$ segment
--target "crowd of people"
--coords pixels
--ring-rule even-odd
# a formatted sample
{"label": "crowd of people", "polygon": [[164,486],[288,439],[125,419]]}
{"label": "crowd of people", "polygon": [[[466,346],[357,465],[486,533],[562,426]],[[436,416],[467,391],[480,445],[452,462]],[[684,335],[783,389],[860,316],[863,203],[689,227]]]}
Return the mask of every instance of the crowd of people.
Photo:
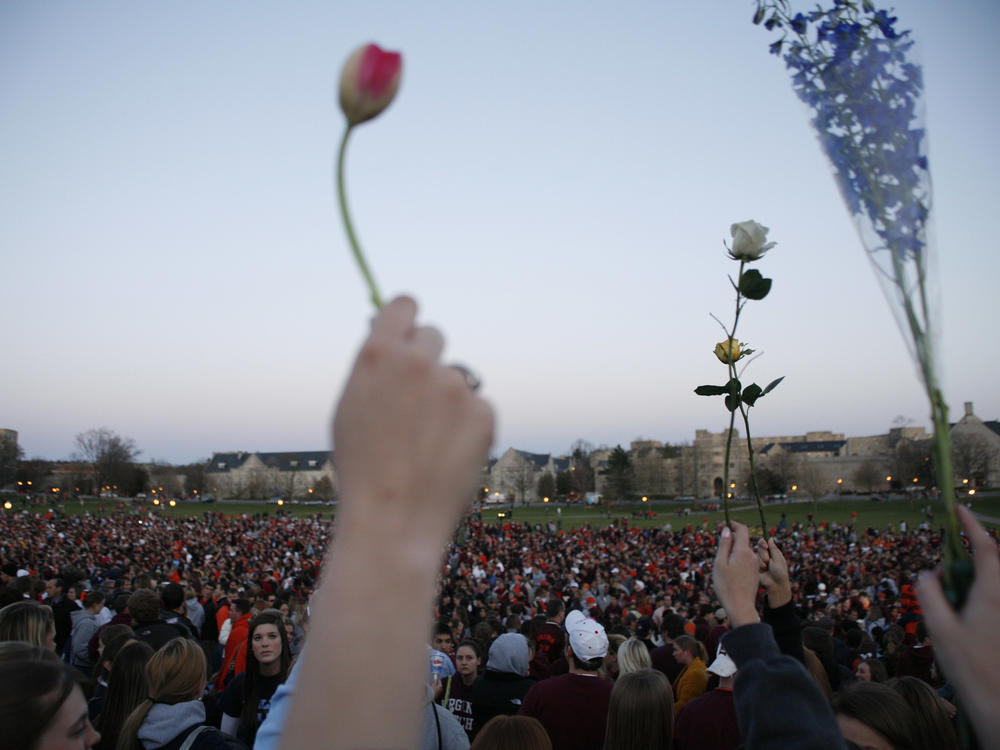
{"label": "crowd of people", "polygon": [[996,628],[1000,614],[1000,569],[994,539],[963,510],[962,519],[977,561],[973,593],[959,616],[947,604],[933,575],[943,541],[937,529],[883,530],[852,525],[792,524],[751,545],[746,527],[707,523],[637,529],[626,519],[569,530],[519,523],[485,524],[475,512],[461,515],[493,429],[489,409],[454,369],[437,365],[442,343],[434,330],[415,326],[412,302],[397,299],[376,318],[333,423],[343,497],[337,521],[279,516],[176,518],[128,513],[89,515],[10,513],[0,516],[0,712],[11,749],[102,748],[153,749],[356,747],[620,749],[809,747],[954,748],[974,726],[982,748],[996,744]]}

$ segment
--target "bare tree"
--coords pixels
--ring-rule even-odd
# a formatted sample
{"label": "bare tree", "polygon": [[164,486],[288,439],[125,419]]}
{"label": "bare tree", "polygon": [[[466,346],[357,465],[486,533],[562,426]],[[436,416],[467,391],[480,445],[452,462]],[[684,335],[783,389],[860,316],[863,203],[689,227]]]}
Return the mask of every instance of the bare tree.
{"label": "bare tree", "polygon": [[23,449],[19,446],[16,438],[16,434],[11,431],[12,437],[0,437],[0,489],[14,482],[17,473],[19,461],[23,459]]}
{"label": "bare tree", "polygon": [[333,484],[329,476],[325,475],[315,481],[313,485],[313,491],[318,500],[329,500],[333,498],[334,494]]}
{"label": "bare tree", "polygon": [[570,468],[573,490],[577,494],[582,495],[595,489],[595,473],[590,462],[590,456],[594,449],[592,444],[582,439],[578,439],[571,446]]}
{"label": "bare tree", "polygon": [[801,463],[798,473],[798,483],[808,497],[812,498],[813,504],[814,512],[818,512],[818,499],[824,495],[830,487],[822,470],[816,465],[807,461]]}
{"label": "bare tree", "polygon": [[883,478],[883,474],[875,464],[871,461],[865,461],[854,471],[853,480],[856,486],[866,488],[869,493],[873,491],[875,486],[879,484]]}
{"label": "bare tree", "polygon": [[527,493],[533,488],[535,481],[535,472],[530,464],[526,462],[521,463],[514,469],[510,473],[511,482],[516,495],[520,497],[522,504],[527,504]]}
{"label": "bare tree", "polygon": [[788,486],[794,482],[800,484],[799,473],[802,467],[799,457],[792,453],[777,446],[775,450],[771,451],[763,463],[763,468],[774,476],[767,479],[775,486]]}
{"label": "bare tree", "polygon": [[957,480],[967,479],[974,485],[984,480],[988,475],[993,456],[993,451],[984,436],[966,433],[952,434],[952,458],[955,475]]}
{"label": "bare tree", "polygon": [[654,495],[662,495],[668,492],[668,460],[661,448],[650,450],[642,450],[633,457],[633,469],[636,492]]}
{"label": "bare tree", "polygon": [[141,452],[137,447],[134,440],[119,435],[105,427],[78,434],[75,441],[82,459],[91,464],[94,470],[98,487],[130,484],[134,481],[133,463]]}

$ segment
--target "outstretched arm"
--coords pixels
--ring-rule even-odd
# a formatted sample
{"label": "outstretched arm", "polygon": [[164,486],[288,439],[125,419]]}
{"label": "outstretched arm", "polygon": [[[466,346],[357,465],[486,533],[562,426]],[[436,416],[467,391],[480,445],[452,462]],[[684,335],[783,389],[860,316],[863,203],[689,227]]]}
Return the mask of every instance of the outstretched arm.
{"label": "outstretched arm", "polygon": [[322,582],[311,601],[311,629],[306,658],[298,665],[297,685],[281,741],[281,748],[411,748],[418,743],[427,664],[426,639],[430,609],[444,545],[469,498],[492,441],[493,417],[491,408],[470,390],[461,371],[443,366],[438,361],[444,342],[437,330],[416,326],[416,303],[408,298],[396,298],[378,313],[339,403],[334,421],[335,456],[341,492],[336,538],[326,560]]}
{"label": "outstretched arm", "polygon": [[723,644],[738,668],[734,689],[734,701],[740,730],[748,750],[778,749],[785,750],[827,750],[846,747],[829,704],[812,678],[798,661],[780,653],[769,626],[760,622],[754,605],[761,576],[762,559],[750,545],[747,527],[733,522],[733,531],[723,528],[713,568],[714,588],[734,628],[723,640]]}
{"label": "outstretched arm", "polygon": [[767,602],[763,614],[763,620],[772,627],[774,638],[782,652],[791,656],[804,664],[805,660],[802,643],[801,624],[795,613],[792,598],[789,573],[786,560],[773,537],[758,540],[757,551],[760,561],[760,581],[767,593]]}
{"label": "outstretched arm", "polygon": [[1000,693],[1000,576],[1000,563],[996,545],[966,507],[959,505],[957,511],[974,549],[975,578],[963,609],[956,613],[945,599],[939,576],[930,572],[921,573],[917,587],[918,598],[933,640],[935,655],[951,682],[955,687],[980,739],[994,740],[1000,736],[1000,714],[997,710],[997,697]]}

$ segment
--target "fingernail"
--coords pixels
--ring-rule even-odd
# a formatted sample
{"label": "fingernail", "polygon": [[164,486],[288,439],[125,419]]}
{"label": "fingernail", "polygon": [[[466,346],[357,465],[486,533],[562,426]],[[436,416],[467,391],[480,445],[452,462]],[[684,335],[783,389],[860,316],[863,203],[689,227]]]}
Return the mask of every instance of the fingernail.
{"label": "fingernail", "polygon": [[727,538],[730,536],[731,532],[729,528],[728,527],[724,527],[721,533],[722,538]]}

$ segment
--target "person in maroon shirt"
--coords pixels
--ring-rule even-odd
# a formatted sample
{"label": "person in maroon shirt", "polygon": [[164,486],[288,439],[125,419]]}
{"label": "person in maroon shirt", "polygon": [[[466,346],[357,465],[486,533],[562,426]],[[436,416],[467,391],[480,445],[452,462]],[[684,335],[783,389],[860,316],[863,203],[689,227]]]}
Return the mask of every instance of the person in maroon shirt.
{"label": "person in maroon shirt", "polygon": [[471,741],[473,736],[472,686],[478,675],[482,661],[480,645],[476,642],[470,640],[462,642],[456,650],[455,659],[457,673],[446,680],[440,703],[456,716]]}
{"label": "person in maroon shirt", "polygon": [[674,750],[734,750],[743,742],[738,726],[733,696],[733,686],[737,667],[720,643],[716,657],[706,670],[720,676],[719,687],[685,704],[675,717],[674,734]]}
{"label": "person in maroon shirt", "polygon": [[565,620],[569,643],[565,652],[570,665],[569,673],[541,681],[531,688],[525,696],[519,714],[537,718],[545,728],[552,742],[553,750],[601,750],[604,740],[608,709],[613,683],[600,677],[598,673],[608,649],[608,640],[603,626],[578,611],[572,611]]}
{"label": "person in maroon shirt", "polygon": [[656,648],[650,653],[652,666],[663,673],[672,684],[683,669],[683,665],[677,662],[673,655],[673,640],[684,633],[685,618],[677,614],[670,613],[664,615],[661,629],[664,645]]}
{"label": "person in maroon shirt", "polygon": [[535,637],[536,649],[546,655],[549,663],[553,662],[562,655],[565,645],[565,635],[563,629],[563,623],[565,619],[564,604],[560,598],[553,596],[546,604],[547,621],[538,627]]}

